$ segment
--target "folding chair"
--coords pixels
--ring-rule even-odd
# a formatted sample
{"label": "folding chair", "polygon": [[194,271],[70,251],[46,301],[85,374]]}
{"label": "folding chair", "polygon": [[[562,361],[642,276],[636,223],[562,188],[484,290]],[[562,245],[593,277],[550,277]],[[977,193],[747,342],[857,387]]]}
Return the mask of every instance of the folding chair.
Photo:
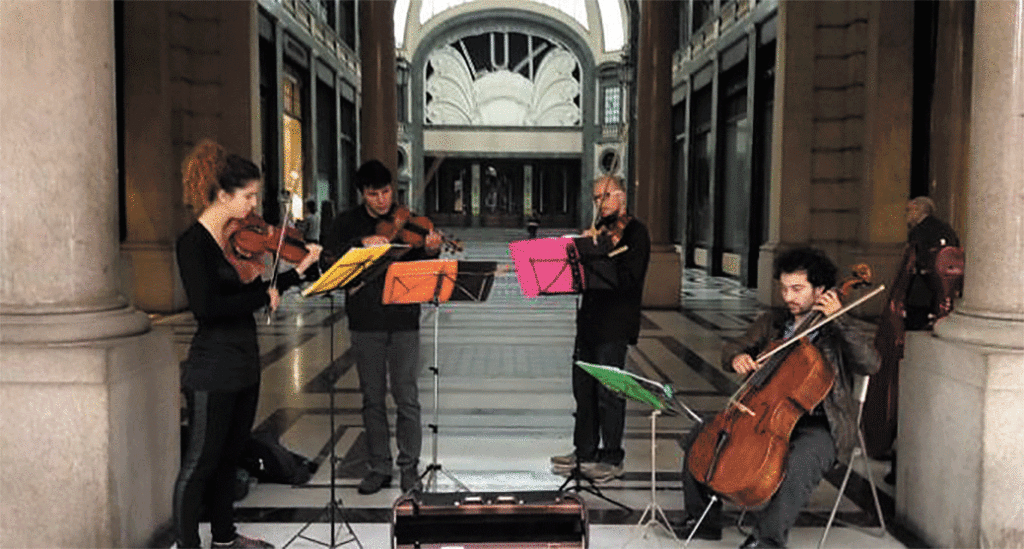
{"label": "folding chair", "polygon": [[847,468],[830,515],[817,548],[822,549],[836,515],[839,504],[842,499],[849,479],[853,470],[854,460],[859,456],[862,460],[871,490],[877,515],[880,525],[877,532],[872,529],[860,529],[871,535],[881,538],[886,536],[886,527],[870,463],[867,457],[866,445],[860,425],[863,408],[866,397],[870,376],[856,375],[854,380],[853,395],[857,402],[858,408],[856,423],[859,444],[853,448],[847,464]]}

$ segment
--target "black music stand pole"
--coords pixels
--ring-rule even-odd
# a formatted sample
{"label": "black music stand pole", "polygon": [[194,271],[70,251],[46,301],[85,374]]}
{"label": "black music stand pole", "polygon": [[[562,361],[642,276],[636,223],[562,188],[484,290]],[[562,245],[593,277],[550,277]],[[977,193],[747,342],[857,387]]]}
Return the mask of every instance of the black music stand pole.
{"label": "black music stand pole", "polygon": [[[438,460],[439,414],[439,378],[440,374],[439,365],[439,308],[440,302],[436,294],[434,299],[429,302],[434,308],[433,345],[433,365],[430,369],[433,377],[433,422],[427,426],[431,429],[432,443],[432,460],[423,471],[419,480],[425,492],[437,491],[437,473],[443,474],[463,491],[469,491],[468,487],[449,472],[443,469]],[[439,274],[438,289],[441,285],[440,279],[445,275]]]}
{"label": "black music stand pole", "polygon": [[[335,358],[335,322],[334,318],[335,308],[334,292],[340,289],[352,287],[382,273],[383,265],[395,259],[407,250],[389,247],[372,250],[364,248],[352,248],[332,265],[319,279],[302,292],[302,296],[322,295],[330,300],[329,357],[329,365],[333,365]],[[330,527],[330,538],[329,543],[309,536],[305,533],[315,521],[309,521],[284,545],[284,549],[300,538],[326,547],[330,549],[354,542],[362,549],[362,545],[348,521],[344,519],[341,510],[343,505],[337,495],[336,476],[337,457],[336,452],[337,435],[335,421],[335,386],[336,380],[332,380],[328,389],[329,399],[329,425],[330,501],[316,520],[328,514]],[[343,540],[338,541],[338,533],[341,525],[336,525],[339,516],[350,535]]]}
{"label": "black music stand pole", "polygon": [[[335,471],[337,460],[335,447],[337,442],[335,420],[335,382],[331,381],[328,388],[329,398],[329,424],[330,436],[328,442],[330,446],[329,456],[330,470],[330,501],[317,518],[329,515],[330,539],[329,543],[308,536],[304,533],[313,524],[313,520],[302,527],[283,547],[288,548],[296,540],[300,538],[326,547],[330,549],[354,542],[362,549],[362,545],[348,521],[343,516],[340,510],[343,506],[336,494],[336,478]],[[330,300],[329,355],[329,364],[333,365],[335,356],[334,345],[335,338],[334,327],[335,323],[334,314],[335,310],[334,291],[332,290],[323,295]],[[347,528],[349,535],[346,539],[338,541],[338,535],[341,524]],[[336,526],[336,517],[340,517],[342,522]]]}

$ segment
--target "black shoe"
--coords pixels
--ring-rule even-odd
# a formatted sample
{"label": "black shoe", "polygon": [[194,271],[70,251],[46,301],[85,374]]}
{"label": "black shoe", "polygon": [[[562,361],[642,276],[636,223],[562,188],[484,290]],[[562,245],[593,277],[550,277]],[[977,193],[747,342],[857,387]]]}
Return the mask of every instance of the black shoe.
{"label": "black shoe", "polygon": [[[693,536],[694,538],[702,540],[717,541],[722,539],[722,531],[721,522],[713,520],[707,516],[697,529]],[[684,540],[688,538],[696,525],[699,518],[690,516],[681,521],[672,524],[673,531],[677,538]]]}
{"label": "black shoe", "polygon": [[411,468],[402,469],[400,477],[400,486],[403,493],[414,491],[422,491],[422,486],[419,478],[419,474],[416,467],[409,467]]}
{"label": "black shoe", "polygon": [[386,475],[372,470],[367,476],[363,478],[358,487],[358,493],[366,495],[375,493],[386,487],[390,487],[392,479],[391,475]]}
{"label": "black shoe", "polygon": [[783,547],[767,540],[760,540],[752,535],[747,537],[743,544],[740,545],[740,549],[755,549],[778,548]]}

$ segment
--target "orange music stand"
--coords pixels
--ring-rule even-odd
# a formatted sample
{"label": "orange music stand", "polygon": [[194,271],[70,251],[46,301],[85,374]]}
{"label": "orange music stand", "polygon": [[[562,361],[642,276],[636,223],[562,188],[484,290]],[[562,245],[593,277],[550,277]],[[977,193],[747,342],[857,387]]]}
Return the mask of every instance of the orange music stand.
{"label": "orange music stand", "polygon": [[433,374],[434,422],[428,426],[432,433],[432,461],[425,469],[420,478],[425,491],[437,490],[437,474],[441,472],[463,491],[469,491],[468,487],[442,468],[437,459],[437,441],[439,430],[439,368],[438,353],[439,309],[440,303],[450,301],[464,301],[483,302],[488,297],[496,271],[496,262],[445,260],[432,260],[395,262],[388,267],[382,300],[385,305],[390,304],[430,303],[434,306],[433,363],[431,370]]}

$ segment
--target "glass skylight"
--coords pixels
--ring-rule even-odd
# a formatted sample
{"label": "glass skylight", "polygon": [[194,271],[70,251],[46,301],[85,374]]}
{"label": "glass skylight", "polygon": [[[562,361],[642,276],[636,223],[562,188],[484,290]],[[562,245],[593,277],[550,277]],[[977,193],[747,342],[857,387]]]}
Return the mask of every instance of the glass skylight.
{"label": "glass skylight", "polygon": [[[605,51],[614,51],[621,50],[624,44],[623,17],[620,0],[595,0],[600,12],[604,37]],[[559,10],[575,20],[585,29],[589,30],[587,11],[587,2],[583,0],[520,0],[544,4]],[[479,0],[422,0],[420,4],[419,23],[424,24],[434,16],[454,7]],[[396,0],[394,12],[394,26],[396,47],[402,47],[404,41],[405,27],[412,0]]]}

